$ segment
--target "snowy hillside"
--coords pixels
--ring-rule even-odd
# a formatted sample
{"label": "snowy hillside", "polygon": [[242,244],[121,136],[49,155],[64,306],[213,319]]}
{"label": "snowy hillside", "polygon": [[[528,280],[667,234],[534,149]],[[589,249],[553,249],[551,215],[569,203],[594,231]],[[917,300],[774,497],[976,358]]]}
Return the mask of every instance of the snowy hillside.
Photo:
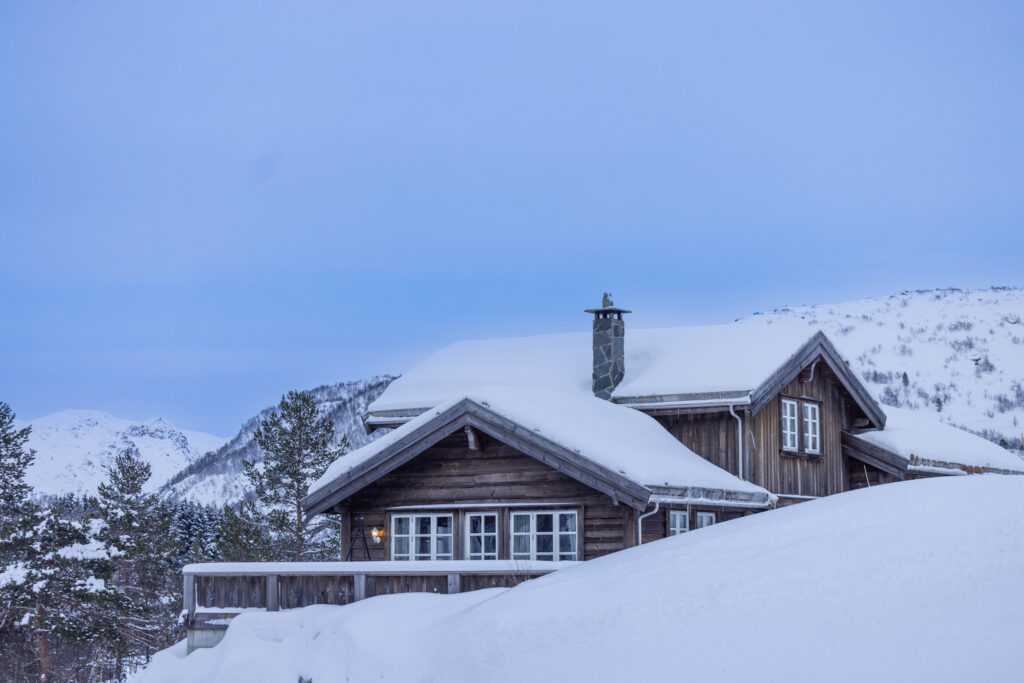
{"label": "snowy hillside", "polygon": [[[209,453],[168,479],[160,493],[163,498],[192,500],[199,503],[221,505],[241,499],[249,485],[243,474],[243,460],[260,461],[262,456],[253,439],[253,435],[261,420],[277,407],[270,406],[244,424],[238,434],[214,452]],[[350,450],[365,445],[382,432],[378,432],[372,437],[367,435],[362,424],[362,416],[371,402],[377,398],[394,378],[385,376],[364,380],[326,385],[311,390],[322,413],[330,416],[334,424],[336,439],[347,436]]]}
{"label": "snowy hillside", "polygon": [[28,471],[27,479],[37,494],[48,495],[94,493],[98,484],[106,478],[106,468],[120,451],[133,450],[152,466],[151,488],[155,489],[178,471],[200,458],[204,453],[218,449],[227,439],[199,432],[180,430],[162,418],[139,422],[118,418],[101,411],[85,410],[66,410],[25,423],[33,427],[28,445],[37,451],[35,463]]}
{"label": "snowy hillside", "polygon": [[995,288],[988,290],[939,290],[902,293],[886,297],[836,304],[779,309],[740,320],[745,324],[771,324],[804,321],[809,328],[824,330],[884,405],[933,411],[945,422],[966,428],[1008,448],[1021,449],[1024,430],[1024,289]]}
{"label": "snowy hillside", "polygon": [[[183,643],[159,654],[134,683],[173,681],[466,681],[782,681],[805,680],[855,681],[960,680],[1011,681],[1020,680],[1019,644],[1024,634],[1024,593],[1018,584],[1024,565],[1024,477],[985,475],[910,481],[854,491],[701,529],[571,567],[511,589],[494,589],[455,595],[406,594],[376,597],[346,607],[322,606],[273,613],[249,612],[234,619],[220,645],[185,656]],[[970,505],[950,505],[949,501],[971,501]]]}

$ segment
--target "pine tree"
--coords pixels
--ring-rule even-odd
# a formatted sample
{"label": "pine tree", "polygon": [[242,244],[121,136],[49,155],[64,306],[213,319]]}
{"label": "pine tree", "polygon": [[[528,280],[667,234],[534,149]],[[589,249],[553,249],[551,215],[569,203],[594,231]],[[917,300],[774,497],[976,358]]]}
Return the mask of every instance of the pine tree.
{"label": "pine tree", "polygon": [[268,508],[267,520],[274,533],[280,555],[285,559],[298,561],[325,554],[324,542],[336,542],[336,530],[320,520],[310,526],[304,517],[300,501],[308,494],[309,486],[323,474],[329,465],[347,450],[347,440],[343,438],[339,447],[332,446],[334,435],[333,425],[329,418],[320,416],[311,393],[291,391],[281,399],[278,409],[262,420],[254,439],[266,458],[263,463],[244,462],[245,474],[254,486],[257,499]]}
{"label": "pine tree", "polygon": [[100,518],[105,523],[100,537],[115,558],[111,585],[119,594],[117,618],[121,625],[108,647],[115,662],[118,677],[127,658],[146,658],[152,652],[169,644],[172,636],[174,591],[169,590],[168,577],[176,574],[172,559],[174,549],[169,531],[169,524],[163,516],[156,497],[143,491],[151,475],[151,467],[138,456],[137,451],[127,450],[117,456],[114,463],[108,470],[108,480],[98,486],[98,505]]}
{"label": "pine tree", "polygon": [[229,562],[258,561],[274,560],[273,542],[266,518],[253,501],[243,501],[236,506],[228,505],[224,507],[218,534],[218,554],[221,561]]}
{"label": "pine tree", "polygon": [[37,509],[30,499],[32,489],[25,481],[25,473],[34,460],[35,451],[26,447],[32,427],[17,429],[14,425],[15,414],[7,403],[0,402],[0,569],[18,560],[25,548],[17,546],[26,538],[26,532],[35,525]]}

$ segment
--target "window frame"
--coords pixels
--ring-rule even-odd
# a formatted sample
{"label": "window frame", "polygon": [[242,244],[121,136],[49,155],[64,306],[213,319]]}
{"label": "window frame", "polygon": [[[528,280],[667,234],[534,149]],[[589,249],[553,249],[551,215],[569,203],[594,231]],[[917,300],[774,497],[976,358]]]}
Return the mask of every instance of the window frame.
{"label": "window frame", "polygon": [[[690,515],[688,510],[669,510],[669,518],[668,522],[669,536],[680,535],[689,531],[689,519]],[[682,529],[674,522],[677,518],[682,520],[683,524]]]}
{"label": "window frame", "polygon": [[[465,559],[474,561],[495,560],[499,559],[500,547],[500,513],[495,510],[474,510],[464,512],[465,521],[464,526],[463,544],[464,548],[463,554]],[[484,518],[491,516],[494,520],[494,533],[486,532],[486,526],[482,526],[483,531],[475,534],[471,532],[471,518],[476,516]],[[479,536],[481,540],[481,553],[472,553],[472,536]],[[486,539],[489,535],[494,537],[494,552],[489,554],[486,550]],[[492,553],[494,557],[486,557]],[[482,557],[472,557],[478,554]]]}
{"label": "window frame", "polygon": [[[800,422],[799,418],[800,414],[799,401],[795,399],[787,398],[782,398],[780,412],[780,441],[783,452],[800,452],[800,442],[799,438],[800,430]],[[793,446],[787,444],[787,434],[792,434],[793,440]],[[792,418],[792,431],[787,431],[787,421]],[[787,406],[793,406],[793,414],[788,416],[786,410]]]}
{"label": "window frame", "polygon": [[[817,402],[801,402],[802,431],[803,441],[803,452],[810,454],[817,455],[821,455],[821,406]],[[809,419],[808,415],[809,409],[813,409],[815,416],[813,421]],[[813,436],[815,446],[811,448],[808,443],[811,436]],[[814,427],[814,431],[813,435],[809,431],[809,427],[812,423]]]}
{"label": "window frame", "polygon": [[[696,518],[695,529],[705,528],[713,525],[717,523],[717,513],[708,511],[698,511],[696,514]],[[710,522],[702,524],[702,520],[706,520],[710,518]]]}
{"label": "window frame", "polygon": [[[572,561],[578,561],[582,554],[582,543],[580,521],[582,517],[579,510],[574,508],[562,509],[509,510],[508,538],[509,542],[508,557],[514,561],[553,561],[557,562]],[[538,553],[537,548],[537,515],[552,515],[552,543],[551,560],[540,560],[537,556],[545,553]],[[516,557],[524,553],[516,553],[516,536],[526,536],[529,540],[529,557]],[[562,555],[569,554],[560,550],[560,541],[563,536],[571,537],[573,541],[572,557],[563,559]],[[524,533],[516,531],[515,516],[528,516],[530,520],[529,531]],[[564,532],[559,530],[562,515],[571,515],[574,520],[574,528],[570,531]],[[542,535],[548,535],[548,532],[541,532]]]}
{"label": "window frame", "polygon": [[[455,547],[456,535],[455,531],[456,515],[452,512],[409,512],[398,514],[391,514],[389,525],[390,534],[389,551],[391,561],[431,561],[436,560],[449,561],[455,559]],[[423,553],[416,552],[417,539],[430,538],[430,550],[429,557],[422,557]],[[426,534],[416,533],[416,519],[430,518],[430,532]],[[438,537],[447,537],[450,542],[450,551],[446,553],[438,553]],[[438,520],[446,517],[449,521],[449,534],[437,534]],[[396,530],[397,522],[402,519],[408,520],[408,534],[398,534]],[[400,555],[396,551],[396,546],[400,538],[408,540],[407,552]]]}

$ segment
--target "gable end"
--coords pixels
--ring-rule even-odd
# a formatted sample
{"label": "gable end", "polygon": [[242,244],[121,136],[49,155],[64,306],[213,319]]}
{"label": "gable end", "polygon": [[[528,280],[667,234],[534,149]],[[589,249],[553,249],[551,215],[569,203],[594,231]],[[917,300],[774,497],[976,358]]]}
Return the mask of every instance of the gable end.
{"label": "gable end", "polygon": [[884,428],[886,418],[884,413],[865,387],[856,376],[824,333],[819,331],[765,381],[751,393],[751,411],[754,416],[819,356],[839,380],[844,388],[867,417],[871,425],[879,429]]}

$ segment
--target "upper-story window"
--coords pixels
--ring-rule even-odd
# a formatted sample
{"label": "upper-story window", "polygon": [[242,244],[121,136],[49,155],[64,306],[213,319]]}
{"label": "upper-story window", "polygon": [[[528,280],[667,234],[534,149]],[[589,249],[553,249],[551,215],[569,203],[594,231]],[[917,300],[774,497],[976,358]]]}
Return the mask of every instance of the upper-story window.
{"label": "upper-story window", "polygon": [[810,454],[821,454],[821,409],[819,403],[783,398],[781,402],[781,445],[784,452],[804,452]]}
{"label": "upper-story window", "polygon": [[782,448],[787,451],[799,451],[798,434],[798,401],[787,399],[782,399]]}
{"label": "upper-story window", "polygon": [[804,450],[809,453],[820,453],[820,408],[817,404],[811,403],[803,403],[804,432]]}

